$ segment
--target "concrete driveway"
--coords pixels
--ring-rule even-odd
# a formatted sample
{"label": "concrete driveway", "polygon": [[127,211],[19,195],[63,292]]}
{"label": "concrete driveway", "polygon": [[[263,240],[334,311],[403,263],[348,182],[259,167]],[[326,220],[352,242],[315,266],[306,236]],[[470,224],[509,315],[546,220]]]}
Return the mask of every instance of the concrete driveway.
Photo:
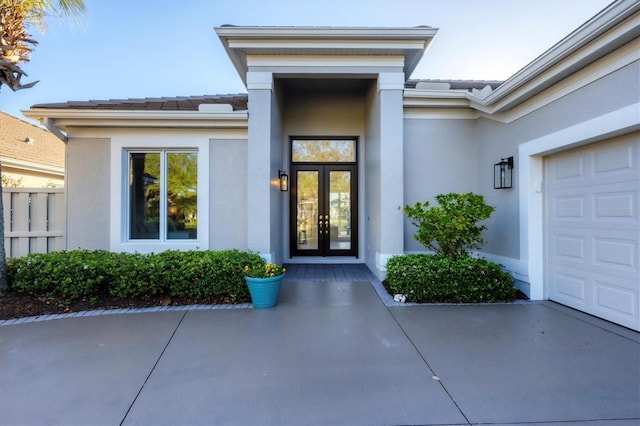
{"label": "concrete driveway", "polygon": [[640,425],[640,341],[639,334],[549,302],[490,305],[468,305],[386,306],[370,282],[285,280],[279,304],[275,309],[209,309],[89,316],[0,326],[0,425],[115,425],[119,424],[172,425],[224,425],[430,424],[434,425],[469,424]]}

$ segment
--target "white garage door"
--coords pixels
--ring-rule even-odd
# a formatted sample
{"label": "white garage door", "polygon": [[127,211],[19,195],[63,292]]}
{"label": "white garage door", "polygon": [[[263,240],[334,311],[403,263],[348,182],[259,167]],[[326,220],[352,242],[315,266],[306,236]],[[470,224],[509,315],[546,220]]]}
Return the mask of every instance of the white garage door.
{"label": "white garage door", "polygon": [[640,217],[640,133],[635,133],[549,156],[545,162],[546,202],[546,274],[550,299],[630,328],[640,331],[639,297],[640,293]]}

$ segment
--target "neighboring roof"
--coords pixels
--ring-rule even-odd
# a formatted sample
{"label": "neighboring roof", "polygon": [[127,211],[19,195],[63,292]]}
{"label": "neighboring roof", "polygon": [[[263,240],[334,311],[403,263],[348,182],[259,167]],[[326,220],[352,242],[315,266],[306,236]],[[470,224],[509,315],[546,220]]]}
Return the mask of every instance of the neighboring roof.
{"label": "neighboring roof", "polygon": [[3,112],[0,112],[0,154],[4,162],[8,162],[9,159],[58,167],[64,167],[65,151],[64,143],[50,132],[44,129]]}
{"label": "neighboring roof", "polygon": [[145,110],[154,111],[198,111],[201,104],[226,104],[231,105],[234,111],[243,110],[247,110],[248,94],[237,94],[229,95],[211,95],[176,97],[148,98],[138,99],[121,99],[78,101],[71,101],[59,103],[36,104],[31,107],[33,109],[41,108],[54,109],[80,109],[103,110],[132,110],[141,111]]}

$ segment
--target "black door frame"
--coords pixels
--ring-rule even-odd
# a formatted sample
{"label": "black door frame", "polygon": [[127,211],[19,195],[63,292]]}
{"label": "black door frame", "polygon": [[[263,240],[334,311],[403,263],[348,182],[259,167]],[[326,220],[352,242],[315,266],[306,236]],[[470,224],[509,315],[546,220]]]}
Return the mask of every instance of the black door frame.
{"label": "black door frame", "polygon": [[[291,163],[290,170],[290,215],[289,219],[290,245],[290,257],[306,257],[310,256],[323,257],[341,256],[358,258],[359,254],[358,249],[358,217],[358,165],[356,160],[355,162],[303,162]],[[319,172],[318,193],[318,215],[327,215],[330,209],[329,190],[330,171],[351,171],[350,206],[351,210],[350,227],[350,249],[330,249],[330,228],[324,227],[325,233],[318,236],[318,248],[314,250],[297,250],[299,237],[297,226],[298,212],[297,199],[298,171],[315,171]],[[294,137],[290,140],[308,139],[312,140],[335,139],[350,139],[356,142],[356,153],[358,148],[358,138],[354,137],[343,138],[331,137],[324,138],[320,137],[307,138]],[[321,219],[317,217],[312,219],[317,222]]]}

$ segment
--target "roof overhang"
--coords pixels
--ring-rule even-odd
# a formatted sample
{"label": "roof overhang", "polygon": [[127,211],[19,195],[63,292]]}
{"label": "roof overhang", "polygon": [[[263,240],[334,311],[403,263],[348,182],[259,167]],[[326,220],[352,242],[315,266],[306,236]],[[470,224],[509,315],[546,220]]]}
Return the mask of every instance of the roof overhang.
{"label": "roof overhang", "polygon": [[244,26],[222,26],[215,29],[226,51],[244,83],[246,84],[246,75],[249,69],[248,57],[265,56],[273,57],[280,56],[288,57],[303,56],[331,57],[340,56],[378,58],[382,56],[403,57],[403,69],[406,80],[410,76],[438,31],[434,28],[423,26],[408,28],[387,27],[383,28],[365,27],[266,27]]}
{"label": "roof overhang", "polygon": [[640,59],[640,3],[635,0],[619,0],[610,5],[493,90],[488,87],[482,90],[443,90],[405,89],[404,102],[405,107],[417,109],[462,109],[466,108],[477,111],[477,115],[507,123],[556,100],[561,97]]}
{"label": "roof overhang", "polygon": [[107,110],[46,108],[36,108],[22,111],[25,116],[45,124],[51,125],[64,132],[68,132],[70,128],[184,128],[210,129],[240,129],[248,127],[248,111],[219,112],[199,111],[156,111]]}
{"label": "roof overhang", "polygon": [[487,107],[492,113],[506,111],[528,100],[562,80],[622,47],[628,45],[633,50],[637,50],[640,33],[640,3],[636,0],[621,0],[612,3],[606,8],[515,74],[494,91],[482,99],[481,104]]}

